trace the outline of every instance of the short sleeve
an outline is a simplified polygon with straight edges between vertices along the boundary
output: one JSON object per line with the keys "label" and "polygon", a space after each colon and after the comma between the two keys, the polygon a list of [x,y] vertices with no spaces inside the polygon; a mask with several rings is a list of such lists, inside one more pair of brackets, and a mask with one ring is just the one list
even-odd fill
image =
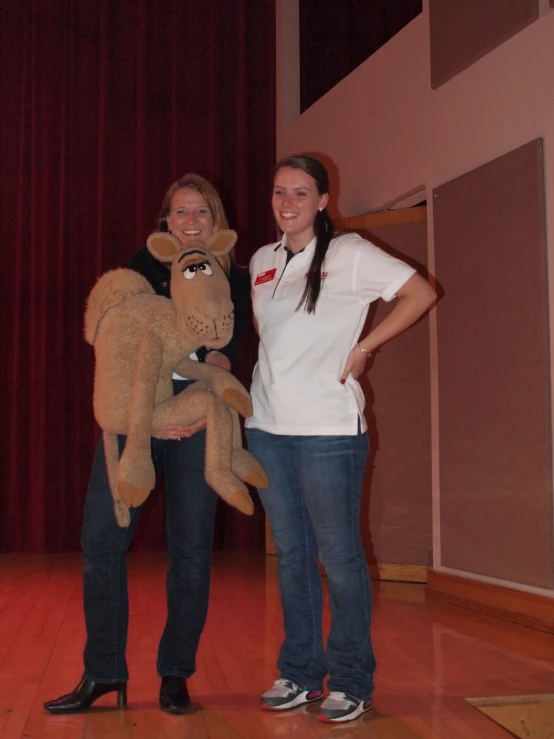
{"label": "short sleeve", "polygon": [[359,237],[356,244],[357,252],[355,260],[354,281],[354,290],[356,295],[365,302],[371,302],[379,298],[388,302],[394,298],[398,290],[415,274],[416,270],[401,260],[390,255],[372,243]]}

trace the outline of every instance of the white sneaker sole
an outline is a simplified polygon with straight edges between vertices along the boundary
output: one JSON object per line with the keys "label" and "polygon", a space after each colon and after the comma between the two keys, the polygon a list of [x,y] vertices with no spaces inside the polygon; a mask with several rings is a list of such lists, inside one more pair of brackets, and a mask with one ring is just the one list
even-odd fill
{"label": "white sneaker sole", "polygon": [[328,717],[323,713],[318,714],[317,718],[323,722],[330,723],[347,722],[355,719],[371,709],[373,707],[371,701],[367,707],[365,707],[363,702],[358,705],[355,711],[345,716],[333,718]]}
{"label": "white sneaker sole", "polygon": [[264,701],[263,697],[260,703],[262,710],[275,711],[283,711],[291,709],[301,705],[316,702],[323,698],[323,692],[315,697],[309,698],[308,697],[313,691],[304,691],[296,695],[290,702],[276,706],[272,706]]}

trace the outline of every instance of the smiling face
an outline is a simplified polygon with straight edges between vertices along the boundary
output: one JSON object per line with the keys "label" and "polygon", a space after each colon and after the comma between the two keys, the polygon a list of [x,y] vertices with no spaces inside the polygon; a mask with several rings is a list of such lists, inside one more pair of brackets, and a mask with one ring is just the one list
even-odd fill
{"label": "smiling face", "polygon": [[272,202],[273,213],[278,226],[287,237],[287,243],[293,252],[305,247],[314,237],[314,222],[318,210],[324,208],[328,201],[328,193],[318,193],[316,180],[301,169],[289,167],[282,167],[275,174]]}
{"label": "smiling face", "polygon": [[213,217],[207,202],[202,194],[192,188],[184,187],[176,190],[172,197],[170,210],[167,216],[167,223],[169,231],[184,245],[193,240],[207,241],[212,234],[214,227]]}

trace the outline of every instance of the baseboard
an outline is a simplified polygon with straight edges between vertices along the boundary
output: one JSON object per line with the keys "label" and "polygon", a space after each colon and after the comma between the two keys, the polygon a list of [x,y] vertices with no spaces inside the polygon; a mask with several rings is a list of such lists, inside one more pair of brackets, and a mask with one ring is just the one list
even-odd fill
{"label": "baseboard", "polygon": [[429,570],[426,591],[426,597],[430,600],[442,601],[521,625],[554,634],[554,599],[539,595],[441,572]]}
{"label": "baseboard", "polygon": [[[369,565],[370,574],[373,581],[389,581],[413,583],[427,583],[428,573],[429,567],[422,565],[418,565],[395,563],[375,563]],[[268,528],[266,528],[266,555],[276,555],[275,545]],[[324,569],[321,568],[322,575],[325,574]]]}
{"label": "baseboard", "polygon": [[428,577],[428,567],[424,565],[409,564],[403,563],[379,563],[369,564],[370,573],[373,580],[390,581],[417,583],[427,583]]}

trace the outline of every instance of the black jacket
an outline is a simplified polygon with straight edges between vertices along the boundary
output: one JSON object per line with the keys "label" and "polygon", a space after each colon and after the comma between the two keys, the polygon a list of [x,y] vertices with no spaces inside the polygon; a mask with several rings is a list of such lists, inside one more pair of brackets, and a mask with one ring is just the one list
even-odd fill
{"label": "black jacket", "polygon": [[[235,370],[239,347],[246,327],[251,315],[251,289],[248,269],[231,265],[229,277],[231,292],[231,298],[234,305],[234,328],[232,338],[228,345],[219,350],[228,357],[231,363],[231,371]],[[145,277],[158,295],[170,298],[170,269],[151,254],[146,246],[141,246],[133,255],[130,260],[129,267]],[[196,351],[199,360],[203,362],[209,350],[203,347]]]}

